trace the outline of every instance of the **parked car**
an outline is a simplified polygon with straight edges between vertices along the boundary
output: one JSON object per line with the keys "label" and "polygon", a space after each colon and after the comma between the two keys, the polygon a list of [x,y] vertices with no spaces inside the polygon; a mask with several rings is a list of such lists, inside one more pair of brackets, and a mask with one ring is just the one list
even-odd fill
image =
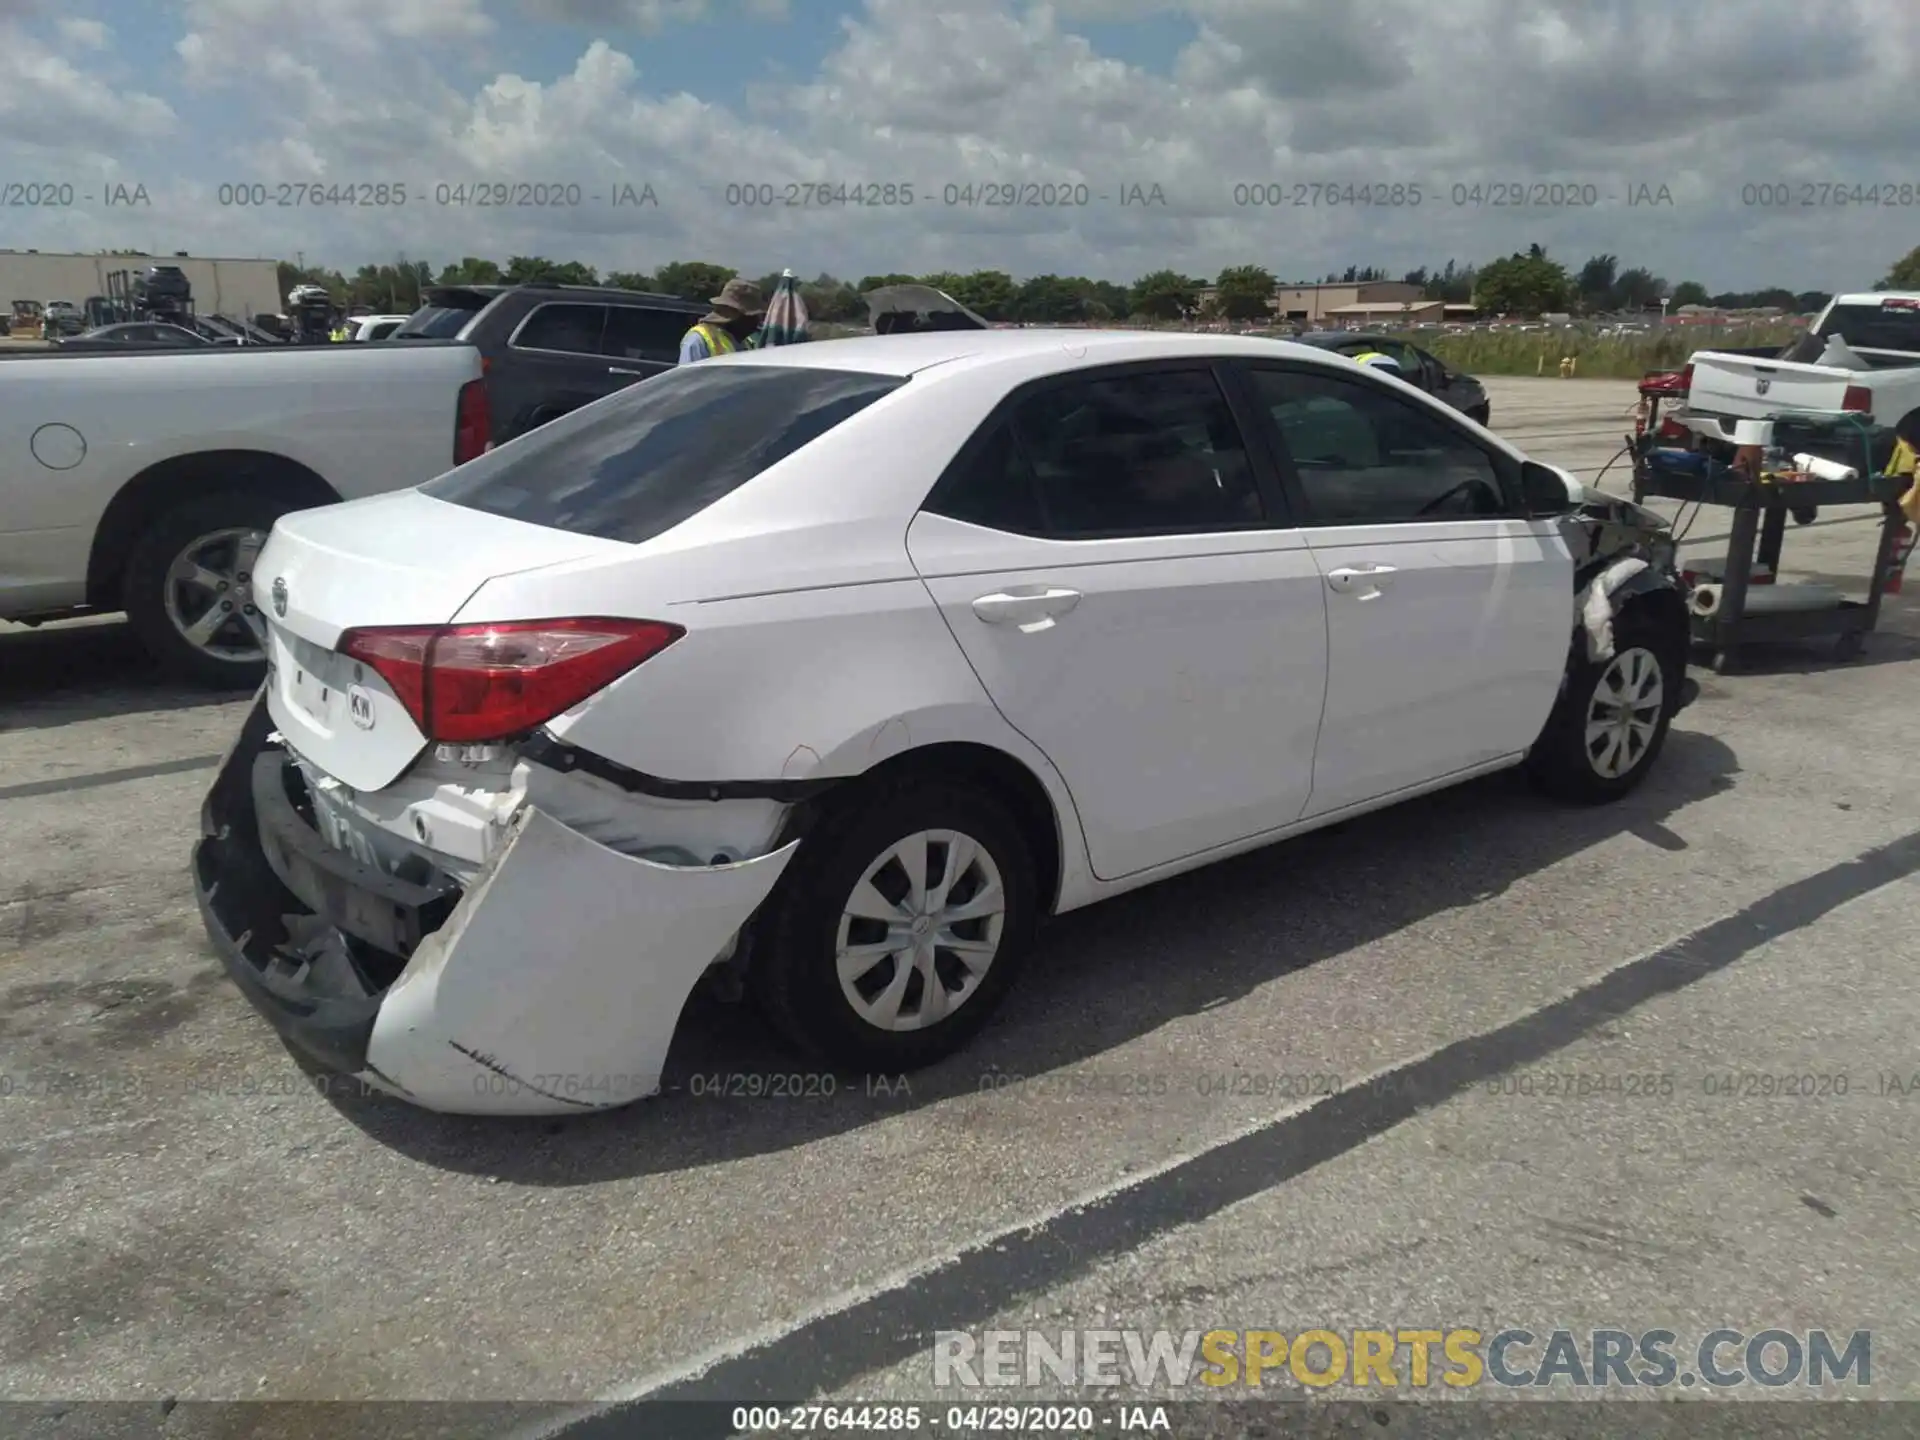
{"label": "parked car", "polygon": [[860,296],[868,308],[870,328],[877,334],[904,334],[925,331],[982,330],[992,328],[990,322],[938,289],[917,283],[879,287]]}
{"label": "parked car", "polygon": [[1254,339],[1030,329],[860,338],[719,357],[626,389],[410,492],[283,517],[261,556],[273,672],[207,798],[192,870],[206,927],[238,988],[313,1062],[441,1111],[570,1114],[651,1094],[684,1002],[710,966],[753,995],[791,1041],[832,1065],[896,1073],[958,1049],[1010,990],[1036,922],[1215,860],[1511,765],[1582,803],[1617,799],[1645,779],[1684,700],[1688,620],[1663,519],[1581,487],[1439,403],[1324,350]]}
{"label": "parked car", "polygon": [[70,301],[55,300],[46,302],[43,312],[43,337],[49,340],[78,335],[86,329],[85,314],[79,306]]}
{"label": "parked car", "polygon": [[58,348],[70,351],[199,348],[212,344],[207,338],[184,326],[150,321],[136,321],[111,324],[95,328],[69,339],[55,341]]}
{"label": "parked car", "polygon": [[1475,378],[1456,371],[1424,349],[1389,335],[1371,332],[1325,331],[1299,336],[1303,343],[1319,346],[1349,357],[1376,350],[1395,360],[1403,380],[1431,394],[1482,425],[1490,424],[1490,401],[1482,384]]}
{"label": "parked car", "polygon": [[439,341],[419,348],[331,351],[274,345],[229,348],[200,343],[176,349],[0,352],[0,539],[0,619],[34,624],[79,613],[125,611],[146,648],[178,675],[222,686],[257,685],[266,668],[253,560],[276,519],[285,512],[417,484],[480,452],[487,441],[479,356],[469,347]]}
{"label": "parked car", "polygon": [[1835,296],[1807,333],[1788,347],[1739,351],[1701,350],[1688,357],[1684,424],[1707,439],[1729,440],[1736,422],[1783,412],[1854,412],[1893,428],[1920,410],[1920,292],[1877,292]]}
{"label": "parked car", "polygon": [[351,339],[357,342],[369,342],[382,340],[392,337],[411,317],[404,315],[370,315],[350,318]]}
{"label": "parked car", "polygon": [[495,442],[501,444],[620,389],[676,366],[683,334],[709,311],[709,305],[672,296],[612,288],[559,285],[485,286],[433,286],[425,302],[390,338],[447,337],[472,345],[483,355],[491,400]]}
{"label": "parked car", "polygon": [[[1852,413],[1907,434],[1920,428],[1920,291],[1837,294],[1803,336],[1789,346],[1734,351],[1705,349],[1690,356],[1680,383],[1684,399],[1675,420],[1708,449],[1730,457],[1737,423],[1785,412]],[[1799,524],[1811,523],[1817,516],[1817,507],[1801,506],[1792,511]],[[1892,441],[1873,460],[1886,464]]]}

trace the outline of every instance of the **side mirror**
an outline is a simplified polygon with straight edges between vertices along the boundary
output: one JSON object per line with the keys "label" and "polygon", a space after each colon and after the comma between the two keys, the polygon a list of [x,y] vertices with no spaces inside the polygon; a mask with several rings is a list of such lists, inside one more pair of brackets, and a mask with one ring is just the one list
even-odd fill
{"label": "side mirror", "polygon": [[1529,461],[1523,465],[1521,473],[1522,497],[1527,513],[1532,516],[1556,516],[1571,513],[1579,504],[1577,489],[1561,471],[1537,462]]}

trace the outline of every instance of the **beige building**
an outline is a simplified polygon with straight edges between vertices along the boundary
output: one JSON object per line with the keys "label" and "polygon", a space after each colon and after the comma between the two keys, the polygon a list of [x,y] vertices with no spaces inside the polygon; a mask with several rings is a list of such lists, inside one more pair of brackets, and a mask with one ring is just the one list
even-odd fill
{"label": "beige building", "polygon": [[1413,302],[1389,302],[1359,303],[1331,308],[1324,317],[1328,323],[1338,326],[1388,326],[1401,327],[1425,323],[1439,323],[1446,319],[1446,308],[1441,301],[1422,301]]}
{"label": "beige building", "polygon": [[117,271],[137,272],[152,264],[178,265],[192,286],[195,311],[251,319],[255,314],[281,312],[285,298],[279,294],[277,262],[269,259],[221,258],[169,255],[144,256],[120,254],[86,255],[0,249],[0,314],[10,310],[13,300],[66,301],[83,306],[89,297],[108,295],[108,274]]}
{"label": "beige building", "polygon": [[1276,286],[1274,309],[1279,318],[1297,322],[1328,324],[1384,323],[1388,319],[1408,323],[1441,318],[1440,303],[1425,301],[1422,287],[1402,282],[1366,282]]}

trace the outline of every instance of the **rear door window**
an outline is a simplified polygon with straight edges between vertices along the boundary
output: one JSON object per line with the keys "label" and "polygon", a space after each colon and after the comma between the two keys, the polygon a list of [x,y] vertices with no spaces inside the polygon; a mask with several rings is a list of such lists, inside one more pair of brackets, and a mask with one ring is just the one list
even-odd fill
{"label": "rear door window", "polygon": [[396,333],[399,338],[428,338],[453,339],[479,314],[479,309],[456,306],[427,306],[415,312]]}
{"label": "rear door window", "polygon": [[904,384],[904,377],[803,367],[691,365],[671,370],[540,428],[421,487],[425,494],[499,516],[600,538],[639,544],[673,528]]}
{"label": "rear door window", "polygon": [[1203,368],[1161,372],[1133,372],[1072,381],[1042,389],[1015,406],[1009,419],[1023,466],[1030,468],[1050,534],[1062,537],[1209,532],[1263,525],[1266,521],[1246,449],[1227,402],[1212,374]]}
{"label": "rear door window", "polygon": [[1812,363],[1824,352],[1826,339],[1838,335],[1851,348],[1920,354],[1920,302],[1901,299],[1890,299],[1877,305],[1838,305],[1833,308],[1823,323],[1794,347],[1789,359]]}
{"label": "rear door window", "polygon": [[510,342],[514,349],[537,350],[582,355],[600,355],[607,310],[605,306],[574,303],[547,303],[539,306],[523,321]]}
{"label": "rear door window", "polygon": [[698,319],[698,315],[636,306],[609,306],[602,341],[602,353],[613,358],[638,359],[671,363],[677,361],[681,339]]}

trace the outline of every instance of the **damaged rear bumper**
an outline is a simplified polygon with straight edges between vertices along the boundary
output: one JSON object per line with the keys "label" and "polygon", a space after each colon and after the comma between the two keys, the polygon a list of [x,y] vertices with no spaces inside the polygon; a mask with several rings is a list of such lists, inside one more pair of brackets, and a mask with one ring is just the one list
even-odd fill
{"label": "damaged rear bumper", "polygon": [[404,881],[329,845],[313,824],[292,759],[276,742],[265,702],[257,705],[208,793],[192,866],[202,919],[230,977],[287,1041],[317,1064],[442,1112],[473,1114],[560,1114],[617,1106],[654,1093],[680,1013],[695,984],[771,892],[798,843],[734,864],[683,867],[609,850],[530,804],[514,816],[505,842],[469,884]]}

